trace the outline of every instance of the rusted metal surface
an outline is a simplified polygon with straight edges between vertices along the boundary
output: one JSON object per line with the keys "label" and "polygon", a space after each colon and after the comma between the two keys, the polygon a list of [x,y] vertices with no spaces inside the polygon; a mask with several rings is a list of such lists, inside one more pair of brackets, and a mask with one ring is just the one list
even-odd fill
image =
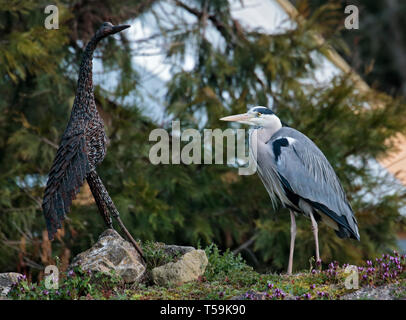
{"label": "rusted metal surface", "polygon": [[92,66],[93,53],[100,39],[120,31],[130,26],[114,26],[109,23],[104,23],[87,44],[80,67],[76,94],[69,122],[62,137],[56,156],[50,171],[46,187],[42,206],[48,231],[48,236],[51,241],[57,231],[61,227],[66,215],[70,210],[72,203],[86,178],[99,210],[107,226],[111,229],[112,225],[109,209],[117,220],[126,235],[142,255],[141,250],[124,226],[119,218],[119,214],[99,177],[96,172],[96,168],[103,160],[106,154],[107,138],[105,133],[103,120],[100,116],[95,103],[93,84]]}

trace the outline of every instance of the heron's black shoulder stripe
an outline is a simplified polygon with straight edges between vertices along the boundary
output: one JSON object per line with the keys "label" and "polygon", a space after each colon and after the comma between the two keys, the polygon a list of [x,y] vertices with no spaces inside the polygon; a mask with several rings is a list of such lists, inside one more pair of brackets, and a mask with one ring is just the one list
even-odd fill
{"label": "heron's black shoulder stripe", "polygon": [[285,147],[289,146],[289,142],[288,139],[284,138],[279,138],[281,139],[274,140],[272,144],[274,156],[275,156],[275,161],[277,161],[279,156],[280,156],[281,152],[281,147]]}

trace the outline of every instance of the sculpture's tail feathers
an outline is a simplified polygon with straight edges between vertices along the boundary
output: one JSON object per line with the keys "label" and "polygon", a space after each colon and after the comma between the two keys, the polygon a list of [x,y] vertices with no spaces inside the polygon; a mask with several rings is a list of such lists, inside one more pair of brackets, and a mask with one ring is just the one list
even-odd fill
{"label": "sculpture's tail feathers", "polygon": [[53,240],[55,232],[62,227],[62,222],[69,211],[73,200],[76,196],[84,182],[87,175],[90,171],[90,168],[86,154],[85,139],[81,136],[74,136],[67,139],[63,139],[59,148],[49,175],[42,206],[48,232],[49,239]]}

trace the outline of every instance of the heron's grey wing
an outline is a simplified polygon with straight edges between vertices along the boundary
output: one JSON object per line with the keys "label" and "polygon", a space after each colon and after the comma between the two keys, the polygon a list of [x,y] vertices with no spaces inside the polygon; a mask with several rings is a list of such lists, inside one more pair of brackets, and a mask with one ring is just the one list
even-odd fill
{"label": "heron's grey wing", "polygon": [[307,202],[317,210],[335,221],[338,225],[340,230],[336,233],[341,237],[351,237],[359,240],[359,236],[357,222],[339,180],[330,164],[318,147],[308,138],[298,131],[289,128],[289,130],[281,130],[280,134],[273,138],[268,142],[269,150],[274,158],[276,166],[276,170],[280,178],[284,188],[291,197],[299,197]]}

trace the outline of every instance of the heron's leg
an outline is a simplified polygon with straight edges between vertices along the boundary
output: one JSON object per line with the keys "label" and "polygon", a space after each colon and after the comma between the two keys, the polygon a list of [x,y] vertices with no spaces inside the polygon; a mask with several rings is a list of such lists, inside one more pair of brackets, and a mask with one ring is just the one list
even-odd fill
{"label": "heron's leg", "polygon": [[314,217],[312,212],[310,212],[310,216],[312,225],[312,230],[314,235],[316,251],[316,262],[322,261],[320,259],[319,251],[318,234],[318,225]]}
{"label": "heron's leg", "polygon": [[294,246],[295,242],[296,230],[295,213],[292,211],[290,211],[291,221],[291,229],[290,227],[291,235],[290,250],[288,268],[287,273],[290,274],[292,273],[293,263]]}
{"label": "heron's leg", "polygon": [[93,170],[88,175],[87,179],[92,181],[95,192],[98,196],[97,198],[95,197],[97,203],[99,199],[100,205],[98,204],[99,209],[107,207],[111,214],[117,221],[120,227],[128,239],[133,245],[144,261],[145,263],[145,260],[142,249],[138,245],[124,225],[121,219],[118,211],[115,206],[106,189],[100,178],[95,170]]}

